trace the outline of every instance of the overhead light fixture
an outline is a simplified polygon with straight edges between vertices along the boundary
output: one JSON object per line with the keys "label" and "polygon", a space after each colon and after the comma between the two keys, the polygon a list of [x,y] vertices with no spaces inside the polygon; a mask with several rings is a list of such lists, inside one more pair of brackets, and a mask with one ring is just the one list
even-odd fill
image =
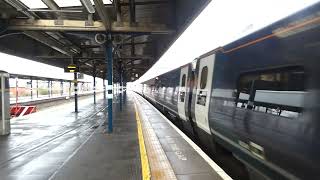
{"label": "overhead light fixture", "polygon": [[90,67],[93,67],[91,64],[87,63],[84,64],[88,66]]}
{"label": "overhead light fixture", "polygon": [[89,0],[80,0],[82,4],[86,9],[88,12],[92,14],[95,13],[95,10],[93,6],[91,1]]}

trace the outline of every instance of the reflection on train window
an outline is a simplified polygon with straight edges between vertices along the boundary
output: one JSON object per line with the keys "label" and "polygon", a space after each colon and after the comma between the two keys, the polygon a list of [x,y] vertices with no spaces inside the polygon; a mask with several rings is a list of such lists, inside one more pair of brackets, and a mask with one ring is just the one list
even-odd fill
{"label": "reflection on train window", "polygon": [[186,75],[185,73],[182,77],[181,84],[182,87],[184,87],[186,83]]}
{"label": "reflection on train window", "polygon": [[200,89],[205,89],[206,88],[207,80],[208,72],[208,68],[209,67],[205,66],[202,68],[201,74],[200,78],[201,76],[200,83]]}
{"label": "reflection on train window", "polygon": [[302,113],[304,96],[306,95],[305,86],[305,72],[303,68],[298,66],[291,67],[281,68],[271,70],[248,73],[241,75],[238,82],[237,95],[237,99],[236,103],[237,107],[241,108],[245,108],[254,110],[286,117],[298,117],[301,112]]}

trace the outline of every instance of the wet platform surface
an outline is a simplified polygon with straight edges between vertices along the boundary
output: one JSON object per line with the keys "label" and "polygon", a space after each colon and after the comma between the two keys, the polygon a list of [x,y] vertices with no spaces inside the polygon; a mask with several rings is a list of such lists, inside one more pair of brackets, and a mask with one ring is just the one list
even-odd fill
{"label": "wet platform surface", "polygon": [[[180,134],[173,126],[173,124],[168,122],[164,116],[159,113],[153,106],[140,96],[136,94],[136,100],[138,105],[139,113],[142,121],[143,127],[143,131],[147,139],[151,135],[154,133],[156,137],[151,140],[151,145],[158,152],[160,148],[165,154],[172,169],[175,176],[169,179],[188,180],[213,180],[232,179],[224,173],[224,171],[215,164],[211,165],[199,154],[200,148],[194,144],[195,147],[191,146],[182,135],[180,130]],[[164,164],[163,161],[158,162],[157,157],[150,157],[148,153],[149,159],[151,165],[154,160],[154,166],[158,167]],[[155,177],[159,173],[157,168],[153,169],[151,168],[151,174]],[[155,179],[167,179],[160,176]],[[163,173],[169,172],[165,167]],[[153,141],[159,141],[160,143],[156,143]],[[198,153],[196,149],[198,149]]]}
{"label": "wet platform surface", "polygon": [[[219,180],[226,178],[209,164],[167,121],[163,116],[144,99],[135,93],[128,93],[125,97],[120,111],[119,97],[114,99],[114,126],[113,133],[109,134],[105,132],[107,114],[105,102],[101,96],[94,106],[92,98],[79,101],[80,114],[73,113],[73,103],[62,105],[18,119],[12,120],[12,135],[0,138],[0,180],[10,179],[37,180],[47,179],[62,180],[72,179],[83,180],[88,179],[92,180],[109,179],[137,180],[142,179],[145,168],[144,163],[141,159],[141,143],[144,143],[148,157],[148,171],[152,179],[177,179],[186,180],[199,179],[204,180],[208,179]],[[138,138],[137,127],[142,127],[144,141]]]}
{"label": "wet platform surface", "polygon": [[69,103],[61,105],[33,114],[19,118],[11,119],[11,134],[8,136],[4,136],[0,137],[0,180],[13,179],[33,180],[44,179],[49,179],[65,162],[68,158],[90,136],[99,123],[101,112],[105,106],[101,96],[98,96],[99,102],[93,106],[93,99],[85,99],[79,101],[79,114],[74,114],[74,103]]}

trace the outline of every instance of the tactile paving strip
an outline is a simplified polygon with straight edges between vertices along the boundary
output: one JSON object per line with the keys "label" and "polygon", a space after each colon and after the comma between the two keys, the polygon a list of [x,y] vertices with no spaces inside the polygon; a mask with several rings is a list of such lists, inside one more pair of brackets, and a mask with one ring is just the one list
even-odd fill
{"label": "tactile paving strip", "polygon": [[[138,106],[138,111],[140,118],[142,126],[144,139],[145,144],[148,157],[149,165],[151,173],[151,179],[154,180],[177,180],[177,179],[169,161],[161,145],[159,140],[150,123],[148,117],[144,114],[142,113],[141,108],[142,107]],[[138,101],[137,98],[136,101]]]}

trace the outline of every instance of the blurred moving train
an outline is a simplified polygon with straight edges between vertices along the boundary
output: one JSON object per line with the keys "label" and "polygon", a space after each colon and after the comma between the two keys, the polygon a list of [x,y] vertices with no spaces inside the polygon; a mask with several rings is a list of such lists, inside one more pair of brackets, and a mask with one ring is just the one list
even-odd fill
{"label": "blurred moving train", "polygon": [[201,56],[190,63],[142,83],[137,92],[142,95],[169,116],[184,131],[195,139],[210,154],[218,158],[228,153],[232,161],[239,162],[236,168],[241,169],[246,173],[236,173],[232,175],[234,179],[277,179],[302,179],[313,180],[320,179],[320,55],[320,2],[284,19],[225,46],[216,49]]}

